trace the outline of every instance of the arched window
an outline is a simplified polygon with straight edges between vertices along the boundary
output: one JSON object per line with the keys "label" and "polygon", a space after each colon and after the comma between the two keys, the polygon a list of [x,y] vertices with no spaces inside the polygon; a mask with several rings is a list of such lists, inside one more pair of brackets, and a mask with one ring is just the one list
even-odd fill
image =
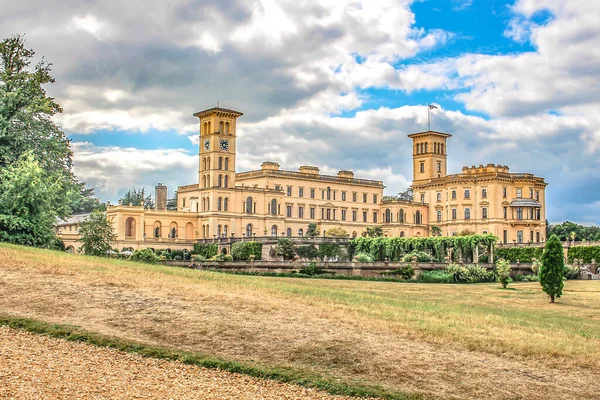
{"label": "arched window", "polygon": [[401,231],[400,233],[400,237],[404,237],[405,235],[404,231]]}
{"label": "arched window", "polygon": [[228,198],[225,198],[223,204],[223,211],[228,211]]}
{"label": "arched window", "polygon": [[219,174],[218,179],[217,187],[220,187],[218,188],[222,187],[222,175],[220,175]]}
{"label": "arched window", "polygon": [[301,227],[298,231],[298,235],[299,237],[303,237],[303,233],[304,233],[302,228]]}
{"label": "arched window", "polygon": [[210,211],[210,198],[206,198],[206,211]]}
{"label": "arched window", "polygon": [[251,196],[246,199],[246,213],[252,213],[253,203]]}
{"label": "arched window", "polygon": [[229,170],[229,159],[227,156],[225,159],[225,170]]}
{"label": "arched window", "polygon": [[291,228],[287,228],[286,233],[288,237],[291,237],[292,235],[292,230]]}
{"label": "arched window", "polygon": [[217,203],[217,211],[222,211],[222,199],[223,198],[219,197]]}
{"label": "arched window", "polygon": [[418,209],[415,213],[414,223],[417,224],[421,224],[421,214],[419,210]]}
{"label": "arched window", "polygon": [[273,237],[277,237],[277,226],[275,225],[274,224],[271,228],[271,236]]}
{"label": "arched window", "polygon": [[400,209],[399,213],[399,217],[398,221],[401,223],[404,223],[405,221],[405,217],[404,210],[402,209]]}
{"label": "arched window", "polygon": [[253,229],[252,224],[247,224],[246,229],[246,237],[252,237],[253,235]]}
{"label": "arched window", "polygon": [[221,122],[219,122],[219,133],[222,134],[224,129],[224,124],[221,120]]}
{"label": "arched window", "polygon": [[441,192],[438,192],[437,195],[437,201],[441,201],[442,200],[442,196]]}
{"label": "arched window", "polygon": [[210,175],[206,175],[206,187],[210,187]]}
{"label": "arched window", "polygon": [[211,128],[211,123],[212,122],[208,121],[207,126],[207,133],[211,133],[212,129]]}
{"label": "arched window", "polygon": [[388,223],[392,222],[392,214],[390,210],[391,209],[386,209],[385,214],[385,222]]}
{"label": "arched window", "polygon": [[331,198],[331,188],[329,187],[327,187],[327,200],[330,200]]}
{"label": "arched window", "polygon": [[230,126],[229,122],[226,122],[225,125],[225,134],[229,134],[230,132]]}
{"label": "arched window", "polygon": [[223,157],[219,157],[218,160],[218,168],[220,171],[223,167]]}
{"label": "arched window", "polygon": [[226,225],[224,225],[223,230],[223,236],[226,237],[227,237],[228,233],[228,226]]}
{"label": "arched window", "polygon": [[228,188],[228,175],[225,175],[224,178],[224,187],[227,188]]}
{"label": "arched window", "polygon": [[172,227],[171,232],[171,238],[176,238],[177,236],[177,231],[176,227]]}
{"label": "arched window", "polygon": [[221,232],[222,226],[219,224],[217,227],[217,237],[221,237]]}
{"label": "arched window", "polygon": [[205,188],[206,188],[206,176],[203,176],[202,179],[202,187]]}
{"label": "arched window", "polygon": [[202,234],[202,238],[206,238],[205,227],[205,225],[202,225],[201,230]]}
{"label": "arched window", "polygon": [[136,236],[136,223],[134,218],[130,217],[126,219],[125,230],[125,236],[129,237],[133,237]]}
{"label": "arched window", "polygon": [[270,207],[271,215],[277,215],[277,203],[276,199],[272,199]]}

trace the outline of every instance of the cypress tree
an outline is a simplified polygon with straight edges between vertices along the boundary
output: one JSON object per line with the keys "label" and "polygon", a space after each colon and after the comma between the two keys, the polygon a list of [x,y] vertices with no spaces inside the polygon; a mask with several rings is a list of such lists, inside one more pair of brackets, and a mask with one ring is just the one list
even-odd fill
{"label": "cypress tree", "polygon": [[553,234],[546,243],[542,258],[542,264],[540,270],[540,283],[542,286],[543,291],[549,295],[551,303],[555,303],[555,298],[561,297],[564,284],[563,280],[564,274],[564,262],[563,249],[559,238]]}

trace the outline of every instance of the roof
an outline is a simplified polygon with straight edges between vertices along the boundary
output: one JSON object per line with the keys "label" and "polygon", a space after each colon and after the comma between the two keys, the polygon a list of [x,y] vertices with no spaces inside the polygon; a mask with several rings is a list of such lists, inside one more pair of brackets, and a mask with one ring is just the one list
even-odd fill
{"label": "roof", "polygon": [[361,186],[367,186],[384,187],[383,182],[381,181],[356,178],[348,178],[328,175],[305,173],[295,171],[277,170],[266,170],[263,169],[257,170],[236,173],[236,180],[239,181],[265,176],[275,176],[283,178],[301,179],[308,180],[322,181],[356,185]]}
{"label": "roof", "polygon": [[529,198],[516,198],[511,201],[510,206],[511,207],[531,207],[540,208],[541,204],[533,199]]}
{"label": "roof", "polygon": [[407,135],[410,138],[415,138],[421,136],[433,135],[440,136],[447,138],[451,137],[452,136],[451,134],[435,131],[430,131],[432,130],[428,131],[425,131],[414,133]]}
{"label": "roof", "polygon": [[242,116],[244,114],[243,113],[230,109],[223,108],[219,107],[215,107],[207,109],[206,109],[196,113],[192,115],[199,118],[206,116],[215,112],[219,113],[232,114],[236,117]]}
{"label": "roof", "polygon": [[84,213],[82,214],[77,214],[70,217],[66,219],[59,219],[57,222],[57,226],[62,226],[69,225],[78,224],[87,220],[89,217],[91,213]]}

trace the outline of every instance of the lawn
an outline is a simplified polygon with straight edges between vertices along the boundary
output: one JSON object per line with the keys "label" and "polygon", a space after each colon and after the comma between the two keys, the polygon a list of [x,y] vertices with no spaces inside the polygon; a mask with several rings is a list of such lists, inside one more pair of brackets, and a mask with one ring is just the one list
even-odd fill
{"label": "lawn", "polygon": [[351,385],[377,386],[390,393],[413,394],[436,398],[559,399],[592,398],[600,392],[600,382],[595,377],[600,369],[600,281],[567,281],[561,300],[551,305],[537,283],[515,283],[505,290],[498,284],[453,285],[258,277],[233,275],[94,258],[0,244],[0,314],[80,327],[84,330],[149,346],[162,346],[239,362],[259,368],[276,367]]}

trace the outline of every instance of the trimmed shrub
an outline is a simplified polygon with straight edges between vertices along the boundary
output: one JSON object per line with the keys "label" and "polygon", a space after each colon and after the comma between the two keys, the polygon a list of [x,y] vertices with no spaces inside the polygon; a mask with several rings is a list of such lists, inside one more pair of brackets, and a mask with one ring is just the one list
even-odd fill
{"label": "trimmed shrub", "polygon": [[183,259],[183,257],[179,255],[177,255],[173,257],[173,260],[176,261],[182,261]]}
{"label": "trimmed shrub", "polygon": [[279,256],[283,256],[287,260],[294,258],[295,254],[295,247],[292,241],[286,238],[278,239],[278,243],[275,249],[275,254]]}
{"label": "trimmed shrub", "polygon": [[555,302],[555,298],[560,298],[562,295],[562,291],[564,284],[564,264],[562,244],[556,235],[552,235],[546,243],[544,251],[541,259],[542,265],[540,271],[540,281],[543,291],[549,295],[551,304]]}
{"label": "trimmed shrub", "polygon": [[354,256],[354,260],[357,262],[367,263],[368,262],[373,262],[373,257],[370,255],[366,253],[356,253]]}
{"label": "trimmed shrub", "polygon": [[340,257],[342,254],[341,249],[339,245],[334,243],[332,244],[326,243],[324,243],[319,246],[319,249],[318,254],[321,259],[327,258]]}
{"label": "trimmed shrub", "polygon": [[312,245],[304,245],[302,246],[298,246],[296,250],[297,253],[299,257],[307,259],[315,259],[319,257],[319,251],[316,246]]}
{"label": "trimmed shrub", "polygon": [[517,247],[513,248],[496,248],[494,252],[495,258],[507,260],[508,261],[514,263],[518,261],[524,263],[528,263],[532,262],[533,258],[540,259],[543,253],[543,249],[534,247]]}
{"label": "trimmed shrub", "polygon": [[414,256],[415,257],[416,257],[417,262],[430,262],[432,261],[432,257],[428,253],[416,250],[406,254],[402,257],[402,261],[405,262],[411,262]]}
{"label": "trimmed shrub", "polygon": [[135,250],[128,260],[139,262],[151,264],[155,264],[159,262],[161,258],[155,254],[152,250],[148,248]]}
{"label": "trimmed shrub", "polygon": [[441,270],[435,270],[433,271],[425,271],[420,275],[419,281],[423,283],[453,283],[453,276],[449,273],[445,271]]}
{"label": "trimmed shrub", "polygon": [[510,277],[511,270],[510,263],[506,260],[501,259],[496,262],[496,273],[498,282],[500,282],[503,288],[506,288],[512,280]]}
{"label": "trimmed shrub", "polygon": [[201,255],[193,255],[193,261],[198,262],[206,261],[207,260],[205,256]]}
{"label": "trimmed shrub", "polygon": [[569,247],[567,258],[569,263],[572,263],[575,259],[582,260],[586,263],[590,263],[593,259],[600,263],[600,246],[580,246],[576,247]]}
{"label": "trimmed shrub", "polygon": [[218,246],[216,243],[212,244],[205,244],[198,243],[194,244],[193,254],[201,255],[208,259],[218,254]]}
{"label": "trimmed shrub", "polygon": [[[231,250],[231,254],[234,260],[239,261],[247,261],[251,259],[260,260],[262,255],[262,244],[258,242],[252,241],[246,242],[238,242],[233,244]],[[253,258],[250,256],[254,256]]]}
{"label": "trimmed shrub", "polygon": [[473,283],[488,282],[492,280],[493,276],[493,272],[487,271],[484,267],[476,265],[461,266],[455,264],[451,264],[446,267],[445,272],[452,276],[452,281],[458,283]]}
{"label": "trimmed shrub", "polygon": [[224,262],[228,262],[233,261],[233,257],[230,255],[220,254],[218,254],[213,256],[208,260],[213,261]]}

